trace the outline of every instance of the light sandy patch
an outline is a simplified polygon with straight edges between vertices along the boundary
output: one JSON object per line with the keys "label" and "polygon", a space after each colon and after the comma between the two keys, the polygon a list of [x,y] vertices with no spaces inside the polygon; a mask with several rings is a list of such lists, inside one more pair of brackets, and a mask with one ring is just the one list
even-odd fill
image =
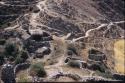
{"label": "light sandy patch", "polygon": [[114,45],[114,49],[115,59],[115,70],[118,72],[116,73],[125,74],[125,62],[124,64],[125,58],[125,40],[121,40],[117,41]]}

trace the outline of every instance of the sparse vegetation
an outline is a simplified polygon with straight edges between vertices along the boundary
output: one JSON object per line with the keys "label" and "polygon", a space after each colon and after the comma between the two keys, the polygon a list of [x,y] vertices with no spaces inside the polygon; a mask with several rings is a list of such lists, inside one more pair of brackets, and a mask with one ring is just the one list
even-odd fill
{"label": "sparse vegetation", "polygon": [[1,66],[4,62],[4,57],[1,53],[0,55],[0,64]]}
{"label": "sparse vegetation", "polygon": [[97,54],[98,51],[92,48],[87,52],[90,54]]}
{"label": "sparse vegetation", "polygon": [[11,56],[7,59],[11,62],[13,62],[15,60],[13,56]]}
{"label": "sparse vegetation", "polygon": [[17,57],[18,49],[15,44],[13,44],[9,43],[5,45],[5,53],[6,57],[14,56],[12,57],[16,58]]}
{"label": "sparse vegetation", "polygon": [[22,50],[20,54],[22,56],[19,56],[25,60],[28,59],[29,55],[28,57],[28,52],[24,50]]}
{"label": "sparse vegetation", "polygon": [[111,72],[110,71],[104,72],[106,73],[102,72],[101,72],[97,70],[96,73],[97,75],[107,78],[113,79],[113,76]]}
{"label": "sparse vegetation", "polygon": [[31,77],[32,76],[45,77],[47,74],[44,68],[44,67],[43,63],[36,63],[32,65],[31,64],[30,73]]}
{"label": "sparse vegetation", "polygon": [[0,39],[0,45],[4,45],[6,42],[6,40],[4,39]]}
{"label": "sparse vegetation", "polygon": [[80,42],[75,42],[73,43],[67,42],[67,50],[71,52],[69,53],[73,52],[71,53],[79,56],[80,54],[82,57],[81,51],[85,48],[83,44],[85,44]]}
{"label": "sparse vegetation", "polygon": [[19,47],[15,44],[11,43],[7,43],[6,45],[5,43],[5,50],[3,54],[4,54],[6,58],[8,58],[9,61],[13,62],[14,60],[15,64],[17,64],[22,63],[26,61],[27,60],[29,56],[28,57],[28,52],[27,51],[22,49],[23,50],[19,50]]}
{"label": "sparse vegetation", "polygon": [[21,71],[17,74],[18,78],[17,82],[22,83],[31,82],[32,81],[29,77],[28,79],[28,74],[27,70],[23,70],[25,71]]}
{"label": "sparse vegetation", "polygon": [[106,72],[107,68],[104,64],[93,63],[92,62],[90,67],[89,65],[89,69],[101,71],[99,72]]}
{"label": "sparse vegetation", "polygon": [[16,56],[15,63],[15,64],[19,64],[24,62],[25,60],[19,56],[17,58]]}
{"label": "sparse vegetation", "polygon": [[18,82],[23,83],[30,82],[29,79],[28,79],[24,76],[23,75],[19,78]]}
{"label": "sparse vegetation", "polygon": [[69,44],[67,49],[73,52],[73,53],[77,55],[77,50],[75,46],[76,45],[70,44]]}
{"label": "sparse vegetation", "polygon": [[68,63],[69,66],[73,67],[80,68],[80,65],[78,61],[76,61],[70,60]]}

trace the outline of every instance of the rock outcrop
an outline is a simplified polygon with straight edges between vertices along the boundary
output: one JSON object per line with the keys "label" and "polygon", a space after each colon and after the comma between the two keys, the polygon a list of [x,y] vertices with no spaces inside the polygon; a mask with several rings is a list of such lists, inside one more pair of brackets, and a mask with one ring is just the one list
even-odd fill
{"label": "rock outcrop", "polygon": [[4,64],[2,68],[1,74],[1,78],[4,83],[16,83],[14,70],[14,66],[10,64]]}
{"label": "rock outcrop", "polygon": [[40,49],[36,50],[35,54],[36,52],[36,57],[39,58],[41,58],[45,56],[45,55],[49,55],[51,53],[51,49],[47,47],[41,47],[43,48],[38,48]]}

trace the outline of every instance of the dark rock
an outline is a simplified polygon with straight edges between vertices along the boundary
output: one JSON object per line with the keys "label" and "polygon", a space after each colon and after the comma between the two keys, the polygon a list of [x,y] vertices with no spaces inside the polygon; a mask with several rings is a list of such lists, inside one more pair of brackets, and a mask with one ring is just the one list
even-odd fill
{"label": "dark rock", "polygon": [[99,64],[101,63],[94,63],[94,62],[90,64],[88,62],[87,67],[87,68],[93,70],[99,70],[101,72],[106,72],[106,69],[108,69],[106,65],[103,63]]}
{"label": "dark rock", "polygon": [[50,47],[50,45],[49,41],[40,41],[38,42],[37,40],[37,42],[33,40],[29,39],[25,41],[24,40],[24,45],[26,49],[27,47],[28,52],[32,53],[36,53],[35,52],[37,49],[45,46],[46,47]]}
{"label": "dark rock", "polygon": [[79,75],[75,74],[65,74],[61,72],[57,73],[59,74],[54,75],[51,79],[55,79],[56,80],[60,78],[61,77],[67,77],[71,78],[76,81],[80,81],[82,79]]}
{"label": "dark rock", "polygon": [[31,38],[31,40],[40,41],[51,41],[53,39],[51,35],[48,33],[40,29],[35,29],[37,30],[30,30]]}
{"label": "dark rock", "polygon": [[119,80],[125,81],[125,75],[121,74],[116,74],[118,73],[114,74],[113,75],[114,79]]}
{"label": "dark rock", "polygon": [[[0,66],[4,64],[5,60],[4,59],[4,54],[0,53]],[[0,48],[0,50],[1,50],[1,49]]]}
{"label": "dark rock", "polygon": [[0,37],[3,38],[7,39],[11,37],[15,38],[18,37],[20,38],[21,36],[21,34],[14,30],[9,30],[11,31],[7,30],[9,31],[1,31],[0,33]]}
{"label": "dark rock", "polygon": [[8,23],[15,20],[20,16],[28,12],[32,12],[30,11],[30,7],[34,7],[36,3],[37,0],[15,0],[17,1],[11,0],[3,0],[1,1],[6,2],[4,3],[8,5],[4,5],[0,4],[0,19],[1,17],[0,22],[0,26],[4,27],[4,29],[6,24],[7,26],[7,22]]}
{"label": "dark rock", "polygon": [[34,34],[36,35],[32,35],[32,39],[36,41],[40,41],[42,39],[41,35],[40,35]]}
{"label": "dark rock", "polygon": [[29,68],[30,64],[31,63],[23,63],[16,65],[14,69],[15,74],[16,73],[20,71],[20,70],[24,70],[28,68]]}
{"label": "dark rock", "polygon": [[89,54],[88,58],[95,61],[101,61],[106,60],[106,55],[103,53],[95,49],[91,49],[89,50]]}
{"label": "dark rock", "polygon": [[6,40],[4,39],[0,39],[0,45],[4,45],[6,42]]}
{"label": "dark rock", "polygon": [[88,65],[86,62],[82,62],[82,68],[87,68],[87,64]]}
{"label": "dark rock", "polygon": [[6,64],[2,66],[1,77],[2,81],[5,83],[16,83],[15,78],[14,68],[13,65],[9,64]]}
{"label": "dark rock", "polygon": [[67,54],[70,56],[74,55],[72,54],[74,53],[70,50],[68,50]]}
{"label": "dark rock", "polygon": [[66,58],[64,62],[67,63],[68,63],[70,59],[68,58]]}

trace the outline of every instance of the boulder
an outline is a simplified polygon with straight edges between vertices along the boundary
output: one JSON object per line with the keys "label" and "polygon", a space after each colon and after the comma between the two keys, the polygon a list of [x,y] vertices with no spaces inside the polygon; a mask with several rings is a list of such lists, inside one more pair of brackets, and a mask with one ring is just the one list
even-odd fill
{"label": "boulder", "polygon": [[73,58],[67,57],[64,62],[70,66],[73,67],[82,68],[80,69],[85,68],[87,67],[87,63],[86,62],[81,60],[77,58]]}
{"label": "boulder", "polygon": [[47,47],[41,47],[43,48],[39,48],[36,52],[36,57],[41,58],[45,56],[43,55],[49,55],[51,53],[51,49]]}
{"label": "boulder", "polygon": [[70,50],[69,49],[67,53],[69,55],[67,56],[72,56],[73,54],[74,53]]}

